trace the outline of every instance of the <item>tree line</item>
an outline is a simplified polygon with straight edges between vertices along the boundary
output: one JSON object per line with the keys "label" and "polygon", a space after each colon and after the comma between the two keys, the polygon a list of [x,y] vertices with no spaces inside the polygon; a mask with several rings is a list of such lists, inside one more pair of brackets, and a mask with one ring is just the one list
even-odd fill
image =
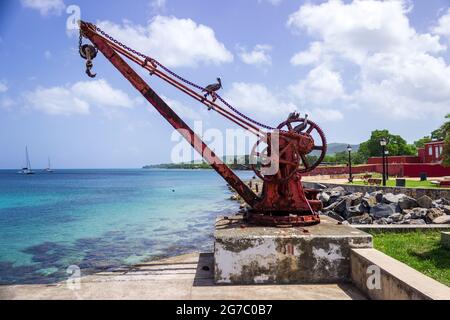
{"label": "tree line", "polygon": [[[378,157],[382,155],[382,148],[380,144],[380,139],[385,138],[388,142],[386,149],[389,153],[390,156],[417,155],[418,148],[423,148],[425,144],[434,140],[444,140],[443,163],[446,166],[450,166],[450,113],[444,118],[448,120],[439,128],[431,132],[431,134],[416,141],[412,144],[408,144],[406,140],[399,135],[395,135],[386,130],[376,130],[372,132],[370,138],[361,144],[358,150],[351,153],[353,164],[365,164],[370,157]],[[344,151],[333,154],[326,155],[323,161],[324,163],[337,164],[348,164],[348,151]],[[310,162],[313,162],[317,160],[317,156],[308,156]]]}

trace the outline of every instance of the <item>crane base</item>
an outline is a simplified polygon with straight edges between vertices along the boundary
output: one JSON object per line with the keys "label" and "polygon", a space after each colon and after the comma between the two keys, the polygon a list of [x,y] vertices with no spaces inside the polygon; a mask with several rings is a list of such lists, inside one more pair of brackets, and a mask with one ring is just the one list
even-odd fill
{"label": "crane base", "polygon": [[244,221],[242,215],[216,221],[214,252],[214,264],[215,284],[278,284],[313,283],[339,283],[350,281],[350,252],[352,248],[372,248],[372,236],[355,228],[343,225],[338,225],[336,220],[322,216],[322,223],[308,227],[286,228],[279,228],[249,225]]}

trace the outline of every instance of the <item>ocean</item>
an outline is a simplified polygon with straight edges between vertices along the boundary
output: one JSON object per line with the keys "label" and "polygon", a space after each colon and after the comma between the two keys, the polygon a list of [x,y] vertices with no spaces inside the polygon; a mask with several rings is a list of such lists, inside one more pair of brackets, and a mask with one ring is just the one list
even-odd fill
{"label": "ocean", "polygon": [[[239,203],[228,200],[231,194],[224,180],[212,170],[163,170],[154,169],[106,170],[57,170],[51,174],[38,171],[36,175],[25,176],[11,170],[0,170],[0,284],[19,284],[54,283],[68,278],[67,268],[72,265],[79,266],[83,275],[150,260],[197,251],[211,251],[213,244],[213,227],[216,216],[236,212]],[[241,178],[248,179],[253,176],[253,172],[237,172]]]}

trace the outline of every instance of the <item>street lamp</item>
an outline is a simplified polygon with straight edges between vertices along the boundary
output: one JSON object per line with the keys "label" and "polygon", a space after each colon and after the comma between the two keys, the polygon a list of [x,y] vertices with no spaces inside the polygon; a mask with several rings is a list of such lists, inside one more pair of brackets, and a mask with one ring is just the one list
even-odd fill
{"label": "street lamp", "polygon": [[352,169],[352,163],[351,156],[352,148],[350,144],[349,146],[348,144],[347,149],[349,156],[348,164],[349,166],[349,182],[351,183],[353,182]]}
{"label": "street lamp", "polygon": [[383,179],[383,186],[386,186],[386,149],[387,142],[385,138],[381,138],[380,140],[380,144],[382,148],[382,161],[383,171],[382,175]]}
{"label": "street lamp", "polygon": [[386,165],[386,180],[389,181],[389,151],[387,150],[385,151]]}

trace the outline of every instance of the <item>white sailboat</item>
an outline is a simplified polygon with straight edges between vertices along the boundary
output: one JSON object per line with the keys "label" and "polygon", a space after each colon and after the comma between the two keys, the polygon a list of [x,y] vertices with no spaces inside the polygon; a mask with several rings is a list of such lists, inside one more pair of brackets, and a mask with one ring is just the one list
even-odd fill
{"label": "white sailboat", "polygon": [[28,152],[28,148],[26,146],[26,163],[25,167],[23,167],[21,171],[19,171],[20,174],[31,175],[35,173],[31,168],[31,165]]}
{"label": "white sailboat", "polygon": [[55,171],[52,169],[51,168],[50,158],[48,158],[48,167],[44,170],[49,173],[53,173]]}

